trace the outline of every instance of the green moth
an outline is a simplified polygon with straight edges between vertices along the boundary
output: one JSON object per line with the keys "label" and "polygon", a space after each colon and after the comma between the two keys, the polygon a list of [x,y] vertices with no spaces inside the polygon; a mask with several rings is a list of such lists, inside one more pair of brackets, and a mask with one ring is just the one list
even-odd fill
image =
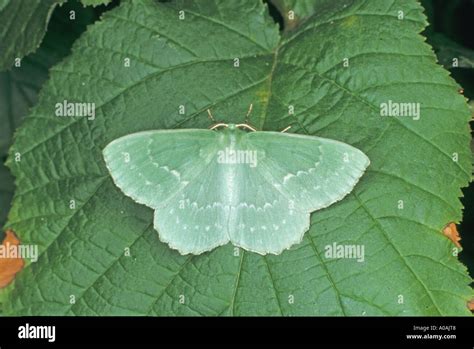
{"label": "green moth", "polygon": [[138,203],[151,207],[154,211],[154,228],[158,231],[160,239],[182,254],[200,254],[230,242],[236,246],[261,254],[278,254],[301,241],[310,224],[310,213],[328,206],[340,200],[352,190],[370,162],[365,154],[352,146],[335,140],[289,133],[258,131],[246,124],[229,124],[219,123],[208,129],[154,130],[131,134],[112,141],[103,151],[106,164],[117,187]]}

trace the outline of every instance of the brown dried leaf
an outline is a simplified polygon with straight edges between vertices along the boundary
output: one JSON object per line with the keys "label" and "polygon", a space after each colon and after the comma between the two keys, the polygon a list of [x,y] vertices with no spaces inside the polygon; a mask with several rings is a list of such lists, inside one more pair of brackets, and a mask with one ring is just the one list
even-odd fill
{"label": "brown dried leaf", "polygon": [[15,276],[24,266],[24,262],[22,258],[4,258],[8,256],[8,252],[12,247],[15,248],[21,243],[13,231],[9,229],[6,232],[5,237],[2,243],[0,257],[0,288],[4,288],[6,286],[11,283]]}
{"label": "brown dried leaf", "polygon": [[461,238],[457,230],[457,228],[455,224],[454,223],[450,223],[444,228],[443,233],[443,234],[449,238],[456,246],[456,247],[461,248],[461,246],[459,242],[461,239]]}

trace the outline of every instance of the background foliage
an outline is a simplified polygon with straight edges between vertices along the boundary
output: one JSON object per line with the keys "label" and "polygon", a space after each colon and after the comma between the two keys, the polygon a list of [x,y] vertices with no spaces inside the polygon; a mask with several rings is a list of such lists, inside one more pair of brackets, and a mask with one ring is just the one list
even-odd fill
{"label": "background foliage", "polygon": [[[36,242],[49,250],[36,265],[27,268],[8,292],[4,306],[7,313],[42,314],[399,314],[468,314],[464,303],[468,296],[465,274],[460,265],[445,254],[451,247],[449,241],[422,236],[428,252],[405,245],[406,234],[396,235],[399,230],[414,231],[414,226],[408,220],[395,226],[374,217],[374,206],[367,203],[378,198],[369,189],[377,185],[363,187],[349,200],[314,217],[312,230],[302,246],[279,257],[263,258],[243,252],[235,259],[230,248],[223,248],[199,259],[178,256],[159,243],[149,224],[151,220],[149,212],[119,196],[104,178],[97,151],[109,140],[137,129],[182,126],[205,127],[205,118],[155,119],[160,96],[151,83],[141,83],[149,76],[178,64],[187,64],[194,54],[205,60],[246,55],[251,67],[244,80],[237,75],[229,75],[219,91],[205,91],[216,99],[228,88],[238,91],[250,81],[248,91],[259,97],[253,121],[266,129],[280,129],[295,120],[285,119],[282,108],[295,99],[301,104],[319,98],[323,101],[296,122],[295,130],[340,139],[371,151],[375,159],[383,154],[384,148],[369,144],[363,137],[364,132],[381,134],[381,130],[350,119],[332,124],[336,113],[368,113],[364,106],[338,96],[340,89],[326,90],[326,95],[296,94],[284,90],[288,80],[295,77],[304,81],[297,64],[304,62],[304,68],[314,69],[311,55],[318,50],[299,56],[309,45],[303,38],[290,45],[293,30],[310,30],[313,24],[303,21],[319,9],[323,14],[317,21],[324,22],[324,11],[331,1],[275,1],[271,5],[270,12],[283,30],[280,60],[294,67],[290,69],[272,61],[271,53],[278,40],[270,18],[259,8],[248,14],[250,23],[260,30],[249,42],[238,33],[249,29],[227,17],[234,27],[217,29],[223,40],[218,52],[194,42],[175,41],[165,37],[164,44],[158,40],[153,47],[170,61],[159,59],[141,48],[153,42],[152,30],[164,30],[152,20],[152,11],[148,2],[135,1],[140,10],[129,7],[109,14],[76,43],[75,53],[52,70],[52,78],[43,91],[42,99],[18,137],[16,147],[37,148],[34,158],[62,160],[66,153],[54,152],[59,145],[76,159],[71,168],[63,169],[69,173],[90,176],[87,182],[74,178],[64,178],[35,193],[35,186],[57,175],[51,167],[44,166],[39,181],[16,174],[19,185],[9,224],[17,230],[24,241]],[[68,2],[54,11],[43,43],[35,53],[25,58],[22,70],[12,69],[0,75],[1,100],[0,116],[7,126],[0,143],[4,159],[11,140],[11,135],[36,100],[38,91],[47,77],[48,69],[70,53],[70,47],[87,25],[97,20],[99,14],[118,6],[118,2],[94,8]],[[107,115],[119,115],[121,127],[104,124],[90,128],[78,122],[75,130],[43,149],[41,144],[59,129],[69,130],[72,124],[48,120],[47,109],[59,96],[108,99],[98,91],[113,92],[112,84],[127,84],[135,78],[126,75],[116,80],[117,72],[99,67],[101,62],[122,59],[124,54],[132,55],[140,51],[139,64],[134,73],[144,88],[140,92],[151,104],[151,108],[142,107],[147,103],[121,92]],[[472,1],[452,1],[449,6],[440,1],[423,1],[432,25],[425,32],[442,62],[464,86],[466,96],[472,98],[472,43],[452,18],[463,18]],[[313,263],[324,243],[334,241],[334,234],[349,241],[360,240],[372,247],[392,245],[367,271],[341,263]],[[435,207],[438,217],[415,217],[422,233],[440,230],[442,222],[458,219],[457,193],[448,191],[465,180],[465,175],[455,175],[454,184],[439,193],[450,204]],[[61,187],[70,189],[81,204],[81,211],[73,217],[59,206],[40,204],[45,197],[60,199],[65,192]],[[236,107],[249,104],[252,95],[243,93],[241,98],[226,97],[214,112],[221,115],[245,115]],[[8,210],[7,202],[13,191],[12,180],[5,167],[0,170],[3,212]],[[387,302],[376,288],[397,295],[401,286],[412,299],[403,308]],[[82,80],[97,82],[88,77],[91,61],[103,78],[93,90],[75,89]],[[421,27],[422,20],[413,1],[398,1],[398,5],[406,9],[414,28]],[[125,45],[118,36],[116,42],[101,41],[100,37],[115,31],[129,37],[131,29],[136,36]],[[465,249],[460,257],[468,263],[472,236],[465,224],[461,229]],[[109,220],[130,231],[119,232],[107,229],[110,224],[99,220],[112,212],[121,214]],[[366,183],[375,182],[382,188],[393,182],[374,172],[367,175]],[[218,80],[213,74],[214,69],[200,68],[187,74]],[[370,228],[375,224],[379,235],[366,240],[365,231],[354,232],[354,226]],[[191,10],[199,17],[217,19],[216,13],[198,7]],[[199,88],[188,81],[192,87],[183,86],[196,102],[202,98]],[[427,184],[396,183],[402,193]],[[462,68],[453,68],[449,63],[453,53],[462,57]],[[131,245],[133,258],[120,258],[124,245]],[[77,21],[63,21],[72,8],[78,11]],[[204,104],[191,106],[196,117],[210,105]],[[466,217],[473,217],[471,200],[465,197]],[[297,18],[289,23],[286,14],[289,8],[296,8]],[[180,305],[180,293],[191,294],[190,304]],[[56,220],[42,228],[39,220],[47,218],[50,213]],[[369,205],[352,218],[347,214],[363,204]],[[326,89],[324,81],[314,87],[307,81],[309,91]],[[290,293],[298,299],[294,307],[287,304]],[[330,48],[332,31],[322,32]],[[365,23],[376,27],[383,24],[375,18]],[[124,115],[142,114],[140,123]],[[66,295],[77,295],[77,303],[71,305]],[[450,84],[440,72],[436,82]],[[433,274],[436,268],[444,268],[438,280]],[[409,260],[397,255],[422,254]],[[349,229],[336,225],[344,218]],[[173,115],[172,109],[162,111],[161,115]],[[384,238],[384,229],[396,241]],[[406,35],[417,32],[407,25]],[[171,79],[159,86],[174,86]],[[439,264],[421,260],[428,256]],[[369,7],[364,10],[376,12],[382,9]],[[310,118],[321,115],[316,124]],[[282,116],[278,120],[267,115]],[[92,193],[90,201],[84,193]]]}

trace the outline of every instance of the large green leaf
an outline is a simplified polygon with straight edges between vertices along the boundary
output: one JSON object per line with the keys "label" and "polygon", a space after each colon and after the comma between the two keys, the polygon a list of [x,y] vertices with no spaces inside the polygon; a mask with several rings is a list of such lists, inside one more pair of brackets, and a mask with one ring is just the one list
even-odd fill
{"label": "large green leaf", "polygon": [[[340,0],[318,10],[301,25],[281,37],[265,6],[254,0],[226,1],[187,1],[160,3],[150,0],[134,0],[107,13],[101,22],[94,25],[75,44],[72,55],[54,68],[37,105],[18,132],[11,153],[21,152],[21,162],[9,161],[18,185],[8,222],[26,243],[40,244],[40,260],[27,266],[19,275],[3,306],[8,314],[52,314],[111,315],[115,314],[182,315],[319,315],[467,315],[466,302],[472,295],[466,270],[452,253],[453,245],[441,232],[446,223],[461,220],[460,188],[471,179],[471,162],[468,107],[456,84],[436,62],[432,50],[418,33],[427,25],[420,6],[415,0],[378,1]],[[161,242],[152,227],[152,211],[124,196],[113,184],[100,153],[111,140],[136,131],[183,127],[208,127],[205,110],[210,108],[218,120],[242,122],[249,103],[255,106],[250,122],[265,130],[279,130],[292,124],[292,131],[336,139],[358,147],[370,157],[372,164],[353,193],[337,204],[312,214],[312,225],[303,242],[280,255],[265,257],[226,246],[198,256],[182,256]],[[96,103],[96,119],[55,117],[54,105],[64,100]],[[380,104],[389,100],[421,103],[421,120],[380,116]],[[365,261],[325,258],[325,246],[335,243],[364,245]],[[130,67],[124,67],[125,58],[130,58]],[[349,58],[349,67],[343,67],[344,58]],[[185,106],[185,115],[179,113],[180,105]],[[70,200],[75,200],[76,208],[70,209]]]}

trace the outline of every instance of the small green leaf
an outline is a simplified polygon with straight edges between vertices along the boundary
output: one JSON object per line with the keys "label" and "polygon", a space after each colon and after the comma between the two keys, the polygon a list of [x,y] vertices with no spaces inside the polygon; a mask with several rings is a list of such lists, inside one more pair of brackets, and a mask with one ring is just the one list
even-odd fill
{"label": "small green leaf", "polygon": [[95,7],[101,5],[105,5],[109,4],[112,0],[81,0],[82,4],[85,6],[91,6]]}
{"label": "small green leaf", "polygon": [[[6,220],[7,214],[10,208],[10,204],[14,189],[13,182],[13,177],[8,169],[2,163],[0,166],[0,231],[3,225]],[[0,234],[0,238],[4,237],[3,236],[3,230]]]}
{"label": "small green leaf", "polygon": [[8,6],[6,5],[12,0],[0,0],[0,12],[4,7]]}
{"label": "small green leaf", "polygon": [[38,52],[24,59],[21,67],[12,69],[12,70],[0,73],[0,116],[3,126],[0,130],[0,152],[3,156],[6,155],[9,146],[10,146],[14,130],[18,127],[30,108],[36,101],[38,92],[42,84],[46,80],[48,70],[49,62],[51,55],[47,50],[41,49]]}
{"label": "small green leaf", "polygon": [[325,6],[331,6],[331,2],[334,2],[334,0],[272,0],[271,2],[278,8],[283,18],[285,25],[286,30],[292,29],[300,25],[302,21],[313,15],[317,11],[324,11]]}
{"label": "small green leaf", "polygon": [[474,68],[474,50],[464,47],[458,44],[445,35],[440,33],[433,33],[429,38],[430,43],[432,44],[438,57],[439,63],[444,65],[446,69],[458,68]]}
{"label": "small green leaf", "polygon": [[0,71],[6,70],[15,64],[20,63],[15,61],[36,50],[39,46],[43,38],[52,12],[55,6],[64,2],[67,0],[4,0],[0,5],[0,23],[2,23],[0,30],[0,52],[2,52],[0,59]]}
{"label": "small green leaf", "polygon": [[[446,71],[436,64],[434,53],[419,34],[427,24],[420,5],[416,0],[375,1],[341,0],[314,9],[314,15],[281,36],[263,4],[253,0],[227,1],[182,1],[162,3],[149,0],[133,0],[110,11],[78,40],[70,57],[54,67],[38,103],[19,130],[10,154],[21,152],[22,162],[8,162],[16,178],[17,190],[8,223],[25,243],[39,244],[40,258],[20,272],[13,287],[5,296],[4,312],[15,315],[467,315],[466,301],[472,297],[468,272],[453,253],[453,245],[441,232],[446,223],[461,221],[460,189],[471,180],[471,161],[468,106]],[[218,121],[241,123],[251,102],[255,106],[249,122],[264,130],[280,130],[292,124],[292,132],[335,139],[355,146],[368,155],[372,164],[354,191],[342,201],[311,215],[311,226],[302,243],[278,256],[262,256],[225,246],[198,256],[182,256],[160,242],[152,226],[153,211],[124,196],[111,180],[102,158],[102,150],[111,140],[133,132],[158,129],[209,127],[206,109],[210,108]],[[95,103],[95,118],[55,116],[55,104],[64,102]],[[421,103],[420,116],[381,116],[381,107],[389,102]],[[339,258],[329,251],[336,246],[365,248],[364,258]]]}

